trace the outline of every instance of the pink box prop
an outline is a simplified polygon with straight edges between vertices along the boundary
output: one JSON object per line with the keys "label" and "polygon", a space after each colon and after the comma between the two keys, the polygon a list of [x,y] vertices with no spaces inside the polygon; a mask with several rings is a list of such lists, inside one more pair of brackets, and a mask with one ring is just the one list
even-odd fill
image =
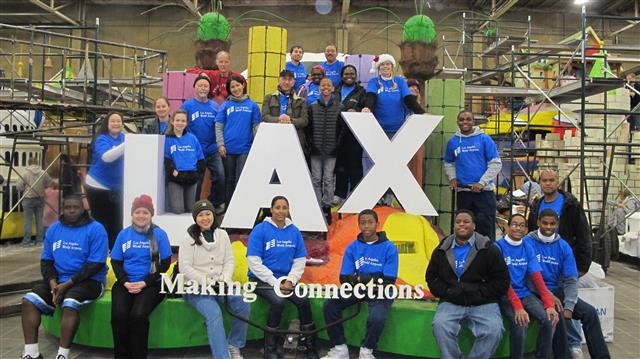
{"label": "pink box prop", "polygon": [[349,64],[355,66],[357,70],[358,75],[358,79],[361,83],[365,90],[370,79],[376,76],[376,74],[371,72],[371,64],[375,56],[366,54],[354,54],[350,55],[346,58],[345,64]]}
{"label": "pink box prop", "polygon": [[163,95],[169,99],[170,105],[171,113],[175,112],[185,100],[192,98],[194,96],[193,83],[198,74],[189,73],[182,71],[168,71],[163,76]]}

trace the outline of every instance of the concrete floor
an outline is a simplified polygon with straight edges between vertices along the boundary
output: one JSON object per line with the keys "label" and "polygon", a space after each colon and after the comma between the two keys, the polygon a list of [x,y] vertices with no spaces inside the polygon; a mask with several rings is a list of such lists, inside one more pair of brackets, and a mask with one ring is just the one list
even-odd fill
{"label": "concrete floor", "polygon": [[[606,281],[615,287],[615,317],[614,342],[608,345],[613,358],[621,358],[636,359],[640,358],[640,302],[640,268],[636,265],[619,262],[612,262]],[[0,248],[0,285],[40,279],[38,260],[41,248],[23,248],[16,244],[2,244]],[[19,358],[23,345],[20,316],[0,319],[0,358]],[[152,359],[185,358],[211,358],[208,347],[168,350],[153,350],[148,357]],[[73,346],[71,358],[112,358],[112,351],[80,346]],[[40,340],[40,350],[46,358],[54,358],[57,351],[57,338],[41,331]],[[261,358],[261,342],[255,341],[249,343],[243,351],[244,358]],[[9,295],[0,297],[0,306],[19,302],[21,295]],[[381,353],[377,353],[375,357],[392,359],[401,358],[400,356]],[[321,355],[327,352],[329,346],[327,342],[320,341]],[[357,358],[357,348],[351,348],[352,358]],[[588,358],[587,346],[583,346],[584,357]]]}

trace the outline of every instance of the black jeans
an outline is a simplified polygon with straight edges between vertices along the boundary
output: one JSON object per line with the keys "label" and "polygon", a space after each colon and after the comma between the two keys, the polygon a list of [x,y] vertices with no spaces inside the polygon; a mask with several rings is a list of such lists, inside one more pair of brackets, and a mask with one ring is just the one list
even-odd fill
{"label": "black jeans", "polygon": [[251,281],[255,280],[257,283],[257,287],[255,293],[269,301],[271,304],[267,320],[267,326],[273,328],[279,327],[283,310],[285,306],[285,302],[289,301],[295,305],[298,311],[300,323],[302,325],[311,324],[313,323],[310,303],[308,299],[298,297],[293,294],[289,298],[284,298],[277,295],[274,290],[269,284],[258,279],[250,278]]}
{"label": "black jeans", "polygon": [[[368,303],[368,308],[369,312],[366,324],[366,333],[361,346],[370,349],[376,349],[380,337],[383,331],[387,316],[393,302],[393,300],[385,299],[374,299],[372,300],[358,299],[353,296],[349,298],[328,299],[323,307],[325,321],[327,324],[332,323],[342,318],[342,313],[344,309],[361,301]],[[327,330],[332,346],[342,345],[346,343],[343,325],[339,324],[327,328]]]}
{"label": "black jeans", "polygon": [[362,148],[356,139],[351,135],[346,135],[342,145],[338,148],[335,171],[336,176],[335,189],[334,193],[335,195],[344,199],[347,198],[348,194],[353,191],[363,177],[362,158]]}
{"label": "black jeans", "polygon": [[466,209],[472,211],[476,219],[476,231],[481,234],[488,237],[495,242],[496,202],[495,193],[492,191],[483,191],[479,192],[463,191],[457,191],[457,209]]}
{"label": "black jeans", "polygon": [[159,283],[146,287],[139,294],[132,294],[128,292],[123,283],[116,282],[112,289],[112,313],[111,320],[114,343],[114,357],[117,359],[123,359],[127,358],[136,359],[146,359],[148,348],[149,317],[153,310],[160,304],[164,297],[160,292],[160,287]]}
{"label": "black jeans", "polygon": [[[582,326],[590,357],[594,359],[607,359],[611,357],[604,339],[599,319],[596,311],[594,307],[578,298],[578,299],[573,311],[572,318],[580,321]],[[553,351],[556,358],[571,358],[566,331],[567,320],[561,315],[561,319],[558,323],[556,329],[553,339]],[[559,287],[552,292],[562,301],[564,300],[564,294],[563,289]]]}
{"label": "black jeans", "polygon": [[109,244],[109,249],[111,250],[119,233],[122,229],[123,219],[122,196],[120,192],[100,189],[89,186],[85,186],[87,197],[90,207],[91,216],[105,227],[108,236]]}

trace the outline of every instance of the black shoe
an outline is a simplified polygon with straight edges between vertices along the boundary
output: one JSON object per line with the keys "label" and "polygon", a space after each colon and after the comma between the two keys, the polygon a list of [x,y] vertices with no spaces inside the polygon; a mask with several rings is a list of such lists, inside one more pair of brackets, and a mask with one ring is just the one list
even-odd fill
{"label": "black shoe", "polygon": [[325,206],[326,207],[322,207],[322,211],[327,223],[327,225],[331,225],[332,221],[331,207]]}
{"label": "black shoe", "polygon": [[[319,357],[316,346],[316,334],[309,335],[301,335],[299,343],[299,347],[304,348],[306,359],[319,359]],[[302,325],[301,328],[302,331],[311,331],[315,330],[315,326],[312,322],[311,324]]]}
{"label": "black shoe", "polygon": [[23,356],[22,355],[21,359],[43,359],[42,353],[41,355],[40,353],[37,357],[33,357],[29,355]]}
{"label": "black shoe", "polygon": [[[264,344],[264,359],[282,359],[282,356],[278,353],[277,348],[278,337],[277,334],[270,333],[265,331]],[[275,329],[274,327],[269,329]]]}

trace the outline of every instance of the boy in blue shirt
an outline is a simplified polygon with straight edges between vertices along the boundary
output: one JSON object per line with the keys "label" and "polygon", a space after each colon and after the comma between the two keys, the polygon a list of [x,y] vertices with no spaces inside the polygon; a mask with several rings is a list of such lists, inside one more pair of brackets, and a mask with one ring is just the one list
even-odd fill
{"label": "boy in blue shirt", "polygon": [[[204,74],[200,74],[194,81],[194,87],[195,97],[184,102],[180,108],[187,112],[189,121],[188,132],[192,133],[199,141],[205,156],[205,166],[209,169],[211,182],[211,191],[208,200],[213,203],[215,210],[215,214],[220,214],[224,212],[223,205],[225,198],[225,175],[224,168],[221,157],[218,150],[215,133],[215,119],[219,109],[217,104],[208,98],[211,82],[208,76]],[[196,189],[196,201],[200,199],[204,172],[202,172],[199,177]]]}
{"label": "boy in blue shirt", "polygon": [[291,61],[286,62],[285,69],[294,73],[295,79],[295,83],[293,89],[297,93],[302,86],[306,81],[307,76],[307,72],[305,66],[301,62],[303,57],[304,51],[302,47],[298,45],[293,45],[290,50],[290,55]]}
{"label": "boy in blue shirt", "polygon": [[448,141],[444,158],[445,171],[450,181],[450,188],[457,191],[457,209],[467,209],[473,212],[477,220],[477,232],[488,237],[493,241],[495,240],[496,205],[493,180],[501,170],[502,166],[495,142],[478,127],[474,126],[474,117],[472,111],[464,110],[458,114],[457,121],[460,130]]}
{"label": "boy in blue shirt", "polygon": [[[540,265],[537,260],[535,250],[521,239],[527,234],[526,219],[522,214],[514,214],[509,221],[508,234],[495,243],[503,255],[508,269],[511,283],[506,297],[503,297],[500,303],[501,311],[510,321],[510,357],[516,359],[524,357],[524,345],[530,316],[538,320],[541,326],[536,345],[536,358],[552,358],[552,341],[554,328],[560,318],[554,308],[552,296],[546,287],[541,272]],[[532,293],[527,286],[527,280],[532,280],[538,291],[540,298]]]}
{"label": "boy in blue shirt", "polygon": [[570,246],[557,232],[558,226],[558,215],[553,209],[547,208],[539,214],[537,222],[538,230],[530,233],[523,239],[535,250],[538,261],[542,269],[542,273],[546,286],[553,294],[556,308],[566,320],[560,320],[555,332],[553,342],[553,351],[556,358],[571,358],[566,331],[567,322],[573,318],[581,321],[585,337],[591,358],[611,358],[603,336],[598,316],[594,307],[578,298],[578,272],[574,255]]}
{"label": "boy in blue shirt", "polygon": [[[355,286],[363,287],[370,282],[374,284],[394,285],[397,277],[398,269],[398,251],[396,247],[386,236],[385,232],[376,232],[378,225],[378,218],[376,212],[370,209],[365,209],[358,214],[358,222],[360,233],[357,239],[346,248],[340,272],[340,283],[349,283]],[[359,302],[364,301],[368,303],[369,311],[366,333],[359,354],[360,359],[373,359],[373,352],[383,331],[388,312],[391,307],[393,300],[389,299],[376,299],[369,297],[359,298],[352,296],[347,298],[329,299],[325,302],[324,309],[325,323],[333,323],[342,319],[342,311],[348,307]],[[349,354],[342,324],[338,324],[327,328],[328,335],[333,346],[323,359],[349,359]],[[368,288],[367,296],[372,296],[371,289]]]}
{"label": "boy in blue shirt", "polygon": [[106,279],[107,267],[105,266],[107,254],[108,242],[106,231],[100,223],[93,220],[85,210],[80,196],[70,196],[63,199],[62,213],[58,221],[49,227],[46,233],[41,259],[41,269],[43,280],[35,284],[32,291],[26,294],[22,301],[22,321],[25,344],[22,359],[42,359],[38,345],[38,331],[42,314],[53,315],[55,308],[60,307],[62,311],[62,317],[59,348],[56,359],[67,359],[74,336],[79,324],[79,311],[82,306],[98,298],[102,293]]}

